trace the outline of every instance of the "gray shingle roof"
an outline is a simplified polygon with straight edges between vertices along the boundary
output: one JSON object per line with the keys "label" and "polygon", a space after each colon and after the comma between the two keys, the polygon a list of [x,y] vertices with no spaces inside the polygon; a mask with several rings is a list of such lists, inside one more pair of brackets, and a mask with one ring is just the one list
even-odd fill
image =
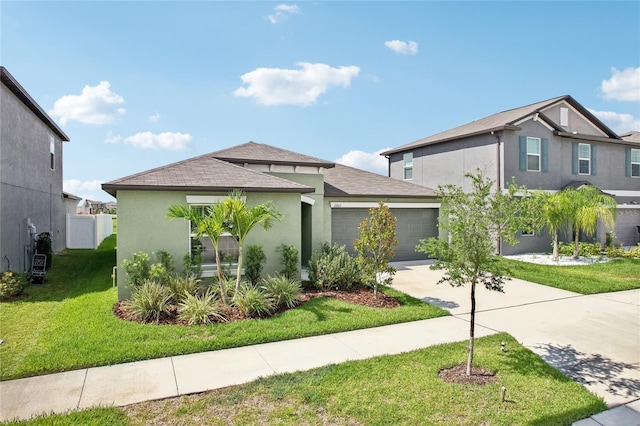
{"label": "gray shingle roof", "polygon": [[335,163],[268,145],[250,141],[250,142],[214,152],[211,155],[216,158],[233,163],[281,164],[282,165],[302,165],[329,168],[334,167]]}
{"label": "gray shingle roof", "polygon": [[640,132],[638,131],[631,131],[624,134],[620,135],[623,140],[629,142],[636,143],[640,144]]}
{"label": "gray shingle roof", "polygon": [[398,198],[434,197],[435,193],[432,189],[407,182],[339,164],[336,164],[334,168],[325,170],[324,174],[325,178],[325,183],[324,188],[326,197],[357,197],[374,196]]}
{"label": "gray shingle roof", "polygon": [[382,152],[381,155],[387,155],[405,151],[419,147],[445,142],[475,135],[488,133],[492,131],[496,131],[514,128],[516,122],[535,113],[539,113],[544,120],[558,131],[562,131],[554,122],[545,117],[541,110],[559,102],[564,101],[570,104],[595,124],[610,137],[615,139],[619,139],[619,137],[584,107],[568,95],[562,96],[494,114],[449,130]]}
{"label": "gray shingle roof", "polygon": [[102,189],[114,196],[118,189],[167,190],[229,191],[233,189],[239,189],[249,192],[282,192],[305,193],[314,192],[313,188],[284,179],[232,164],[215,158],[210,153],[202,156],[196,157],[136,174],[102,184]]}

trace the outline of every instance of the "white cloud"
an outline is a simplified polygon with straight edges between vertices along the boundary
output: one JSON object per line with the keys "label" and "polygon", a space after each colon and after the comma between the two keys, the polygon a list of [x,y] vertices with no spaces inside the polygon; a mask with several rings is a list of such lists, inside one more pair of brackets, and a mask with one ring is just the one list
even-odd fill
{"label": "white cloud", "polygon": [[102,125],[112,123],[120,116],[124,115],[126,110],[118,106],[125,102],[123,97],[111,91],[109,81],[101,81],[97,86],[85,86],[80,95],[67,95],[62,97],[55,102],[53,109],[49,111],[50,115],[60,118],[61,125],[65,125],[70,120],[74,120],[86,124]]}
{"label": "white cloud", "polygon": [[632,130],[640,131],[640,119],[634,118],[631,114],[611,112],[612,111],[598,111],[591,109],[587,109],[615,132],[619,134]]}
{"label": "white cloud", "polygon": [[189,134],[167,132],[156,134],[148,131],[138,133],[125,139],[124,142],[129,143],[138,148],[145,149],[155,149],[178,150],[186,149],[189,145],[193,137]]}
{"label": "white cloud", "polygon": [[273,24],[276,24],[281,22],[286,21],[291,14],[296,14],[300,12],[300,8],[296,5],[280,4],[274,8],[275,12],[274,14],[268,16],[269,21]]}
{"label": "white cloud", "polygon": [[160,119],[160,115],[159,112],[156,111],[153,115],[149,116],[148,119],[151,122],[156,122]]}
{"label": "white cloud", "polygon": [[296,64],[302,69],[258,68],[239,77],[247,87],[241,87],[234,91],[234,95],[242,97],[253,97],[260,103],[266,105],[297,105],[308,106],[314,103],[320,95],[325,93],[330,86],[336,86],[349,87],[352,79],[359,74],[360,68],[356,66],[344,66],[336,68],[320,63],[314,63],[301,62]]}
{"label": "white cloud", "polygon": [[392,41],[387,41],[383,44],[391,50],[399,54],[414,55],[418,53],[418,44],[414,41],[405,42],[398,40],[390,40]]}
{"label": "white cloud", "polygon": [[114,135],[112,131],[108,131],[104,142],[109,143],[116,144],[114,143],[119,143],[121,140],[122,139],[120,135]]}
{"label": "white cloud", "polygon": [[338,158],[335,162],[341,164],[368,171],[386,176],[388,175],[388,161],[385,157],[380,155],[380,153],[391,148],[386,148],[375,152],[369,153],[358,150],[352,150]]}
{"label": "white cloud", "polygon": [[68,193],[81,197],[84,199],[98,200],[107,199],[113,198],[101,190],[101,184],[104,182],[99,180],[85,181],[81,181],[76,179],[63,180],[63,190]]}
{"label": "white cloud", "polygon": [[611,68],[612,76],[610,79],[602,81],[600,89],[605,99],[609,100],[628,101],[640,101],[640,67],[636,68],[629,67],[622,71],[620,71],[615,68]]}

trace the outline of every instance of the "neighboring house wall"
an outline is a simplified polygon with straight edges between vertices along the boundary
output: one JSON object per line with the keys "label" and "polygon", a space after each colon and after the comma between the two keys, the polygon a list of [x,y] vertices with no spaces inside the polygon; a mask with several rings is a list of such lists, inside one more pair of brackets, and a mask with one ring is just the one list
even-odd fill
{"label": "neighboring house wall", "polygon": [[[9,266],[15,270],[23,270],[29,267],[31,254],[25,249],[30,245],[26,225],[27,217],[35,225],[37,232],[52,232],[53,252],[61,252],[65,247],[66,229],[65,216],[66,210],[62,192],[62,140],[38,117],[4,84],[0,84],[1,109],[0,160],[0,254],[3,271]],[[51,166],[51,140],[54,148],[53,170]]]}
{"label": "neighboring house wall", "polygon": [[[181,269],[183,257],[190,251],[190,229],[189,222],[182,219],[171,219],[167,217],[169,206],[176,204],[187,204],[186,197],[190,195],[224,196],[228,193],[204,193],[173,191],[131,191],[119,190],[117,194],[118,204],[117,262],[118,268],[118,298],[121,300],[130,296],[130,292],[126,287],[127,278],[121,263],[126,259],[131,259],[133,253],[141,251],[149,253],[165,250],[173,256],[175,269]],[[300,250],[300,225],[301,221],[300,194],[263,192],[265,193],[246,193],[247,204],[251,206],[270,200],[283,216],[283,220],[273,222],[272,228],[266,231],[259,226],[253,229],[245,242],[245,255],[247,246],[254,244],[262,245],[267,258],[264,266],[263,275],[274,274],[282,268],[280,264],[280,254],[275,250],[282,244],[291,245]],[[139,212],[145,212],[144,216]]]}
{"label": "neighboring house wall", "polygon": [[[497,176],[499,153],[495,136],[487,134],[458,140],[440,144],[430,145],[418,148],[411,151],[413,155],[413,164],[412,179],[407,179],[408,182],[431,188],[436,188],[440,185],[453,184],[468,189],[469,185],[468,180],[464,178],[465,173],[474,173],[478,168],[485,171],[486,175],[497,181]],[[403,153],[390,154],[390,176],[400,180],[404,180],[404,166]]]}

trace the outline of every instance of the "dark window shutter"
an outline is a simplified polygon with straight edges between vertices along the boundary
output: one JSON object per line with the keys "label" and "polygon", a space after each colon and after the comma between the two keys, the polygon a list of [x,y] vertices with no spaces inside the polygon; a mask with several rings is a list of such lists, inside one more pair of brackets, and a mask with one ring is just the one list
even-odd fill
{"label": "dark window shutter", "polygon": [[631,148],[627,147],[625,149],[625,176],[630,178],[631,174]]}
{"label": "dark window shutter", "polygon": [[541,171],[544,172],[548,172],[548,141],[545,137],[541,141]]}
{"label": "dark window shutter", "polygon": [[578,174],[578,143],[576,142],[572,142],[572,174]]}
{"label": "dark window shutter", "polygon": [[527,147],[526,136],[519,136],[519,167],[520,171],[526,171],[527,169]]}
{"label": "dark window shutter", "polygon": [[591,175],[596,177],[597,173],[597,147],[594,143],[591,146]]}

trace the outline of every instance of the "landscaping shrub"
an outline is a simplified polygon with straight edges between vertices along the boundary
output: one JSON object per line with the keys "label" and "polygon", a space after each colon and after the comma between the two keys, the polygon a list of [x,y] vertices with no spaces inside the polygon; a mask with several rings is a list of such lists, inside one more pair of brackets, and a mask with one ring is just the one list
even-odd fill
{"label": "landscaping shrub", "polygon": [[283,268],[280,272],[281,274],[290,279],[295,279],[298,273],[299,253],[296,247],[288,245],[282,244],[277,249],[278,252],[281,253],[281,265],[283,265]]}
{"label": "landscaping shrub", "polygon": [[197,276],[187,273],[187,275],[175,275],[169,278],[168,285],[170,290],[175,300],[179,302],[184,300],[187,296],[191,295],[195,295],[199,287],[201,280]]}
{"label": "landscaping shrub", "polygon": [[233,300],[233,304],[241,310],[247,317],[262,317],[270,315],[274,310],[274,303],[263,290],[250,284],[245,282],[240,287]]}
{"label": "landscaping shrub", "polygon": [[634,247],[629,250],[625,250],[621,247],[610,247],[606,249],[606,253],[607,257],[612,258],[623,258],[636,259],[640,259],[640,243],[635,247]]}
{"label": "landscaping shrub", "polygon": [[201,247],[199,247],[193,250],[193,254],[189,253],[185,254],[183,258],[183,265],[185,273],[195,276],[200,278],[202,274],[202,262]]}
{"label": "landscaping shrub", "polygon": [[316,286],[324,290],[333,289],[347,289],[360,283],[360,270],[356,260],[346,251],[346,247],[335,244],[324,243],[321,250],[312,254],[309,264],[309,280]]}
{"label": "landscaping shrub", "polygon": [[[579,242],[579,256],[600,256],[602,252],[602,248],[599,242],[591,243]],[[573,256],[574,250],[574,243],[564,243],[560,242],[558,246],[559,254],[569,256]]]}
{"label": "landscaping shrub", "polygon": [[264,262],[266,261],[266,256],[261,245],[250,245],[247,250],[245,264],[245,276],[254,286],[257,285],[260,280]]}
{"label": "landscaping shrub", "polygon": [[126,273],[128,278],[128,287],[133,290],[139,286],[145,281],[149,279],[151,266],[149,253],[141,252],[137,252],[132,255],[132,260],[126,259],[122,262],[122,267]]}
{"label": "landscaping shrub", "polygon": [[168,313],[168,305],[171,295],[169,288],[152,280],[145,280],[132,291],[132,296],[129,302],[125,307],[128,311],[132,313],[138,318],[144,320],[148,320],[153,319],[157,323],[163,313]]}
{"label": "landscaping shrub", "polygon": [[273,301],[276,308],[284,306],[289,308],[293,308],[302,295],[302,289],[300,284],[294,280],[282,275],[278,275],[273,277],[270,276],[264,280],[263,288],[266,293]]}
{"label": "landscaping shrub", "polygon": [[179,318],[187,321],[189,325],[199,325],[210,324],[212,321],[211,316],[220,320],[225,320],[220,311],[220,304],[216,296],[215,292],[210,289],[200,296],[187,293],[179,304]]}
{"label": "landscaping shrub", "polygon": [[35,245],[35,250],[36,254],[42,254],[46,255],[46,269],[49,270],[52,264],[53,254],[51,236],[50,232],[44,232],[37,235]]}
{"label": "landscaping shrub", "polygon": [[0,278],[0,299],[5,299],[13,297],[21,294],[27,281],[26,274],[17,273],[12,271],[3,272]]}

